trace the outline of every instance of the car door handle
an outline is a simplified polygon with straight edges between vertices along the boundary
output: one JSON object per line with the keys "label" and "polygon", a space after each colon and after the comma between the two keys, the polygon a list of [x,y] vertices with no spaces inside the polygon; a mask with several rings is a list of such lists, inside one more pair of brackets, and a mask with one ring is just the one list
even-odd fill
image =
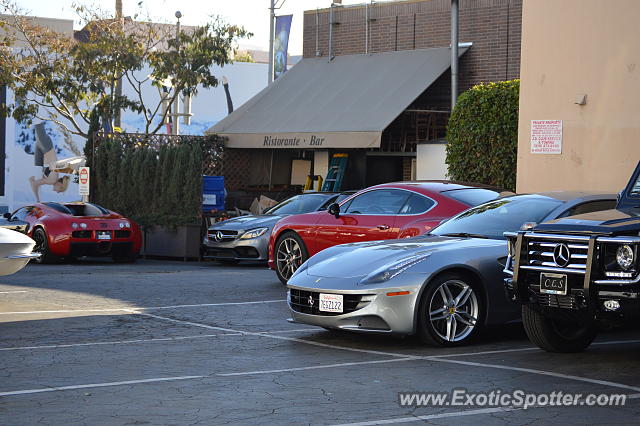
{"label": "car door handle", "polygon": [[380,224],[382,225],[377,225],[377,228],[381,230],[388,230],[390,227],[388,225]]}

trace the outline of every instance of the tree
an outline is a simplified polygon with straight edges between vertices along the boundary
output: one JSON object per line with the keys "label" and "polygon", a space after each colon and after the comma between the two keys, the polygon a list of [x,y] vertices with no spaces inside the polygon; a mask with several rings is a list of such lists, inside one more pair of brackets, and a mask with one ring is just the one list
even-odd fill
{"label": "tree", "polygon": [[490,184],[515,191],[518,128],[519,88],[519,80],[514,80],[477,85],[460,95],[448,123],[447,132],[446,162],[448,166],[448,174],[452,179]]}
{"label": "tree", "polygon": [[[195,95],[199,86],[206,88],[218,86],[218,80],[211,72],[211,65],[223,65],[231,63],[237,39],[252,36],[242,27],[228,24],[218,18],[203,26],[191,28],[176,35],[174,26],[130,19],[115,19],[83,6],[76,7],[77,14],[86,25],[82,31],[76,33],[75,39],[40,26],[11,0],[0,0],[0,25],[0,85],[7,85],[14,93],[15,102],[4,106],[0,112],[17,120],[28,122],[35,118],[52,121],[70,133],[88,138],[92,110],[113,127],[113,121],[119,110],[130,110],[144,117],[145,133],[154,134],[162,128],[170,106],[174,104],[179,95]],[[163,89],[164,101],[145,99],[142,88],[148,83]],[[119,95],[116,86],[121,79],[132,87],[134,96]],[[150,75],[140,75],[144,67],[150,69]]]}

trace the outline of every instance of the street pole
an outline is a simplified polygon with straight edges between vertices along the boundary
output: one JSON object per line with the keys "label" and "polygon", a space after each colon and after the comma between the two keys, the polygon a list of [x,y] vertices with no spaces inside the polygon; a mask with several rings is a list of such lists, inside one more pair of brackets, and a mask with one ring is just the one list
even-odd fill
{"label": "street pole", "polygon": [[[120,27],[120,31],[124,31],[124,26],[123,9],[122,0],[115,0],[116,18]],[[123,81],[121,76],[116,83],[115,89],[117,98],[122,96],[122,87]],[[115,112],[114,123],[115,126],[121,128],[121,111],[119,107]]]}
{"label": "street pole", "polygon": [[[174,103],[172,106],[173,110],[172,121],[172,134],[179,135],[179,116],[180,110],[179,106],[180,102],[180,96],[178,95],[175,99]],[[177,18],[176,31],[176,47],[179,53],[179,47],[180,25],[180,19],[182,15],[180,11],[175,11],[175,17]]]}
{"label": "street pole", "polygon": [[269,53],[268,82],[269,84],[273,82],[274,74],[274,38],[275,6],[275,0],[270,0],[270,28],[269,49]]}
{"label": "street pole", "polygon": [[451,0],[451,110],[453,110],[457,101],[458,89],[458,50],[459,40],[458,42],[459,34],[459,9],[458,0]]}

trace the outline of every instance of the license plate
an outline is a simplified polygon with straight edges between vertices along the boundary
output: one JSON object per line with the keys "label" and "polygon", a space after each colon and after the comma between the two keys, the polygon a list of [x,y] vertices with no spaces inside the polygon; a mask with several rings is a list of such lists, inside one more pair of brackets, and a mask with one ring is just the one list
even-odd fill
{"label": "license plate", "polygon": [[335,294],[326,294],[320,293],[319,298],[319,310],[325,312],[343,313],[343,295]]}
{"label": "license plate", "polygon": [[108,231],[97,231],[97,239],[102,240],[110,240],[111,238],[111,233]]}
{"label": "license plate", "polygon": [[567,275],[563,274],[541,273],[540,280],[540,289],[541,293],[551,294],[558,295],[567,295]]}

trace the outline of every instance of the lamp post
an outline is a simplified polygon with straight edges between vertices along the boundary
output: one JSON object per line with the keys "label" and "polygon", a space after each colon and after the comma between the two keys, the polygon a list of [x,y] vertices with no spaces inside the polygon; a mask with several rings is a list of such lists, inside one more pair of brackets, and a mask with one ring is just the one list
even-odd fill
{"label": "lamp post", "polygon": [[459,7],[458,0],[451,0],[451,110],[453,110],[457,101],[458,87],[458,68],[459,26]]}
{"label": "lamp post", "polygon": [[273,82],[274,74],[274,37],[275,9],[275,0],[270,0],[270,9],[269,7],[270,14],[269,53],[268,82],[269,84]]}
{"label": "lamp post", "polygon": [[[179,135],[179,115],[180,95],[175,98],[174,106],[172,104],[173,114],[171,114],[172,120],[172,124],[171,129],[173,135]],[[179,53],[179,47],[180,25],[180,19],[182,15],[180,11],[175,11],[175,17],[177,18],[176,31],[176,48]]]}

